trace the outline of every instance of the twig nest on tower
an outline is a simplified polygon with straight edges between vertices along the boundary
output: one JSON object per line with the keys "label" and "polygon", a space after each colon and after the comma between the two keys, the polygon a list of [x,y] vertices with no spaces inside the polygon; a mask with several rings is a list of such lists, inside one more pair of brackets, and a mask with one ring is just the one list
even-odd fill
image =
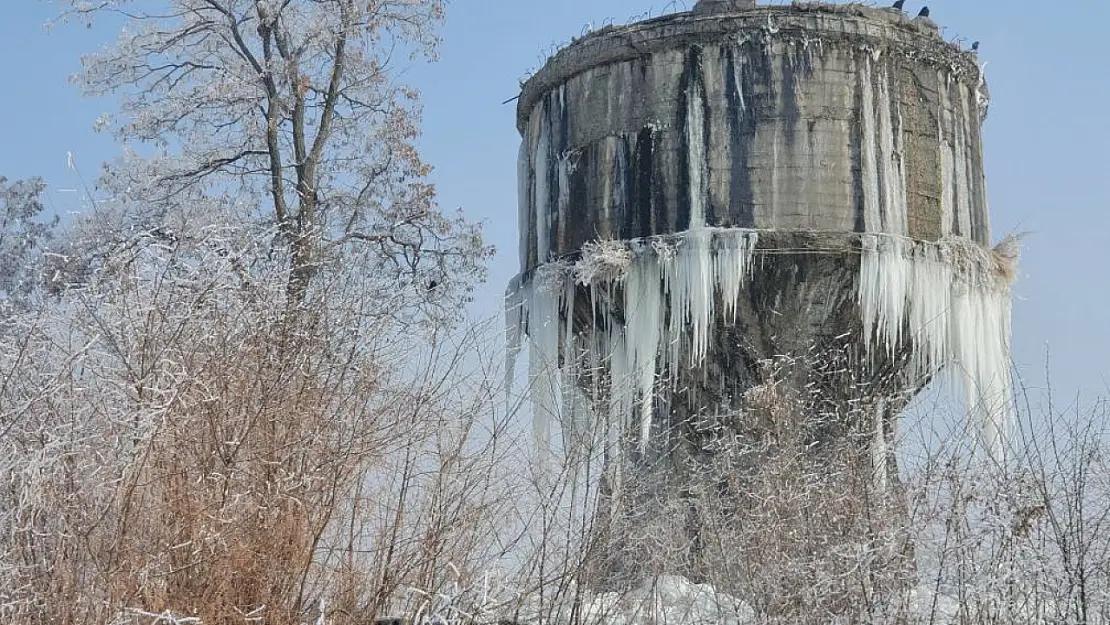
{"label": "twig nest on tower", "polygon": [[587,242],[583,245],[581,259],[575,266],[575,275],[579,284],[586,285],[605,282],[611,283],[623,281],[633,263],[633,255],[626,242],[613,240]]}

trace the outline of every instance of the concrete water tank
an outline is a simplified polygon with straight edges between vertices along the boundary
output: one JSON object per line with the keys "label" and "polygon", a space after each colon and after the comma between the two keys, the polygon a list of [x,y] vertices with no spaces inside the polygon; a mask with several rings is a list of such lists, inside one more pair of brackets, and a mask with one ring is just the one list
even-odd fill
{"label": "concrete water tank", "polygon": [[864,432],[879,489],[895,477],[890,446],[894,417],[941,370],[963,379],[970,412],[978,416],[989,449],[1002,450],[1009,393],[1009,289],[1016,254],[1009,244],[992,250],[980,131],[990,99],[976,55],[942,39],[934,22],[890,9],[816,3],[770,6],[732,0],[703,0],[694,10],[591,33],[562,49],[525,83],[518,103],[520,274],[509,290],[510,352],[528,343],[537,434],[545,441],[553,427],[588,438],[594,426],[606,427],[616,465],[673,460],[672,468],[706,452],[703,424],[751,436],[753,391],[768,384],[769,370],[786,360],[774,383],[796,396],[819,396],[820,411],[841,417],[810,420],[817,450],[844,436]]}

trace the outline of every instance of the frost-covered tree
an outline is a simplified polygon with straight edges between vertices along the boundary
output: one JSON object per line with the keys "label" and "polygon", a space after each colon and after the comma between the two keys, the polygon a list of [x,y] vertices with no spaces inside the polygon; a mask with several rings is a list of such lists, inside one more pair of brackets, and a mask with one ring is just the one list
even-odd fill
{"label": "frost-covered tree", "polygon": [[10,182],[0,175],[0,318],[23,307],[36,287],[36,272],[44,246],[51,240],[57,219],[43,220],[44,207],[39,198],[46,185],[40,177]]}
{"label": "frost-covered tree", "polygon": [[[402,603],[409,588],[431,593],[470,583],[497,549],[490,526],[505,498],[494,483],[495,435],[488,433],[492,378],[481,368],[485,334],[456,323],[489,253],[476,225],[438,208],[428,168],[415,149],[419,119],[416,93],[396,82],[405,59],[433,58],[443,9],[440,0],[99,0],[71,1],[64,15],[73,20],[117,13],[127,21],[116,43],[87,58],[76,80],[87,93],[119,95],[120,109],[102,120],[124,146],[124,157],[103,167],[82,213],[50,247],[44,305],[12,313],[0,338],[0,623],[127,623],[175,622],[360,623],[364,617],[419,611]],[[40,211],[33,184],[3,196],[12,218],[0,236],[0,269],[17,268],[48,231],[27,226]],[[25,278],[5,273],[0,292],[24,290]]]}
{"label": "frost-covered tree", "polygon": [[122,161],[105,167],[101,188],[110,198],[141,201],[147,228],[201,195],[234,201],[243,218],[274,227],[274,247],[289,269],[287,293],[290,304],[301,305],[321,267],[357,246],[369,248],[374,266],[365,268],[406,284],[435,285],[439,297],[464,296],[481,272],[481,261],[488,253],[474,224],[437,209],[434,187],[426,180],[430,170],[413,145],[420,131],[417,92],[398,82],[398,71],[407,62],[436,56],[437,28],[444,16],[444,0],[173,0],[153,6],[130,0],[69,1],[67,17],[88,20],[103,12],[124,15],[127,23],[114,45],[83,59],[83,69],[73,79],[90,95],[118,94],[122,99],[119,113],[100,120],[130,150]]}
{"label": "frost-covered tree", "polygon": [[153,615],[196,617],[208,625],[243,623],[245,614],[276,625],[317,621],[310,611],[323,609],[323,622],[354,625],[362,616],[410,610],[394,603],[410,587],[433,593],[481,574],[493,534],[490,527],[502,499],[491,472],[500,454],[488,433],[492,378],[467,367],[488,342],[479,331],[450,334],[440,322],[414,334],[406,317],[386,315],[387,309],[405,306],[405,295],[369,291],[359,271],[320,271],[323,296],[312,296],[312,315],[284,314],[288,273],[280,264],[264,262],[269,240],[255,236],[256,227],[218,219],[220,206],[198,204],[188,216],[201,224],[180,235],[128,229],[119,212],[79,218],[68,245],[97,251],[78,280],[43,306],[11,317],[14,331],[0,334],[0,623],[86,623],[149,624]]}

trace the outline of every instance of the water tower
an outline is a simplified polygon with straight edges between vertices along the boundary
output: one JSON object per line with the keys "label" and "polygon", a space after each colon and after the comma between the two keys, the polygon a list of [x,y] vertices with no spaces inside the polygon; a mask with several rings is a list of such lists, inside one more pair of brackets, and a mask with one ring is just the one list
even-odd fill
{"label": "water tower", "polygon": [[983,169],[981,126],[989,101],[976,54],[944,40],[932,20],[889,9],[815,3],[768,6],[737,0],[703,0],[691,11],[591,32],[562,49],[525,83],[518,104],[520,274],[508,290],[510,352],[527,343],[538,436],[589,439],[602,427],[609,439],[609,493],[662,467],[663,475],[687,472],[684,498],[721,439],[756,440],[777,424],[763,403],[770,393],[803,410],[795,415],[817,458],[848,436],[870,463],[871,489],[881,495],[896,477],[890,448],[895,416],[915,394],[943,371],[963,380],[969,412],[978,418],[988,449],[1000,451],[1009,397],[1009,313],[1014,254],[1010,246],[992,247]]}

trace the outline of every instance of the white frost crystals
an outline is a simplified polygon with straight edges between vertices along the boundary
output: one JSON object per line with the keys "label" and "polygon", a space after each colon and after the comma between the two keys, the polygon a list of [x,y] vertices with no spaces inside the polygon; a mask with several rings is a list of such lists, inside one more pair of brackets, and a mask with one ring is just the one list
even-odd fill
{"label": "white frost crystals", "polygon": [[[698,366],[707,355],[718,320],[735,321],[736,305],[746,293],[760,232],[749,229],[697,227],[681,234],[622,242],[602,242],[585,246],[580,261],[543,264],[509,291],[507,312],[510,368],[526,334],[530,344],[530,392],[538,439],[549,441],[552,419],[580,428],[582,418],[608,425],[610,438],[638,430],[641,445],[646,445],[651,435],[655,396],[662,379],[676,380],[678,370]],[[863,331],[862,342],[871,353],[907,354],[910,379],[923,379],[946,368],[962,379],[969,409],[981,423],[985,441],[992,454],[1000,454],[1011,407],[1009,370],[1010,290],[1016,259],[1004,244],[995,252],[958,237],[928,243],[891,234],[860,233],[858,301]],[[606,405],[585,409],[578,373],[600,366],[607,372],[610,386]],[[588,304],[583,298],[579,285],[589,294]],[[579,318],[577,332],[571,319]]]}

